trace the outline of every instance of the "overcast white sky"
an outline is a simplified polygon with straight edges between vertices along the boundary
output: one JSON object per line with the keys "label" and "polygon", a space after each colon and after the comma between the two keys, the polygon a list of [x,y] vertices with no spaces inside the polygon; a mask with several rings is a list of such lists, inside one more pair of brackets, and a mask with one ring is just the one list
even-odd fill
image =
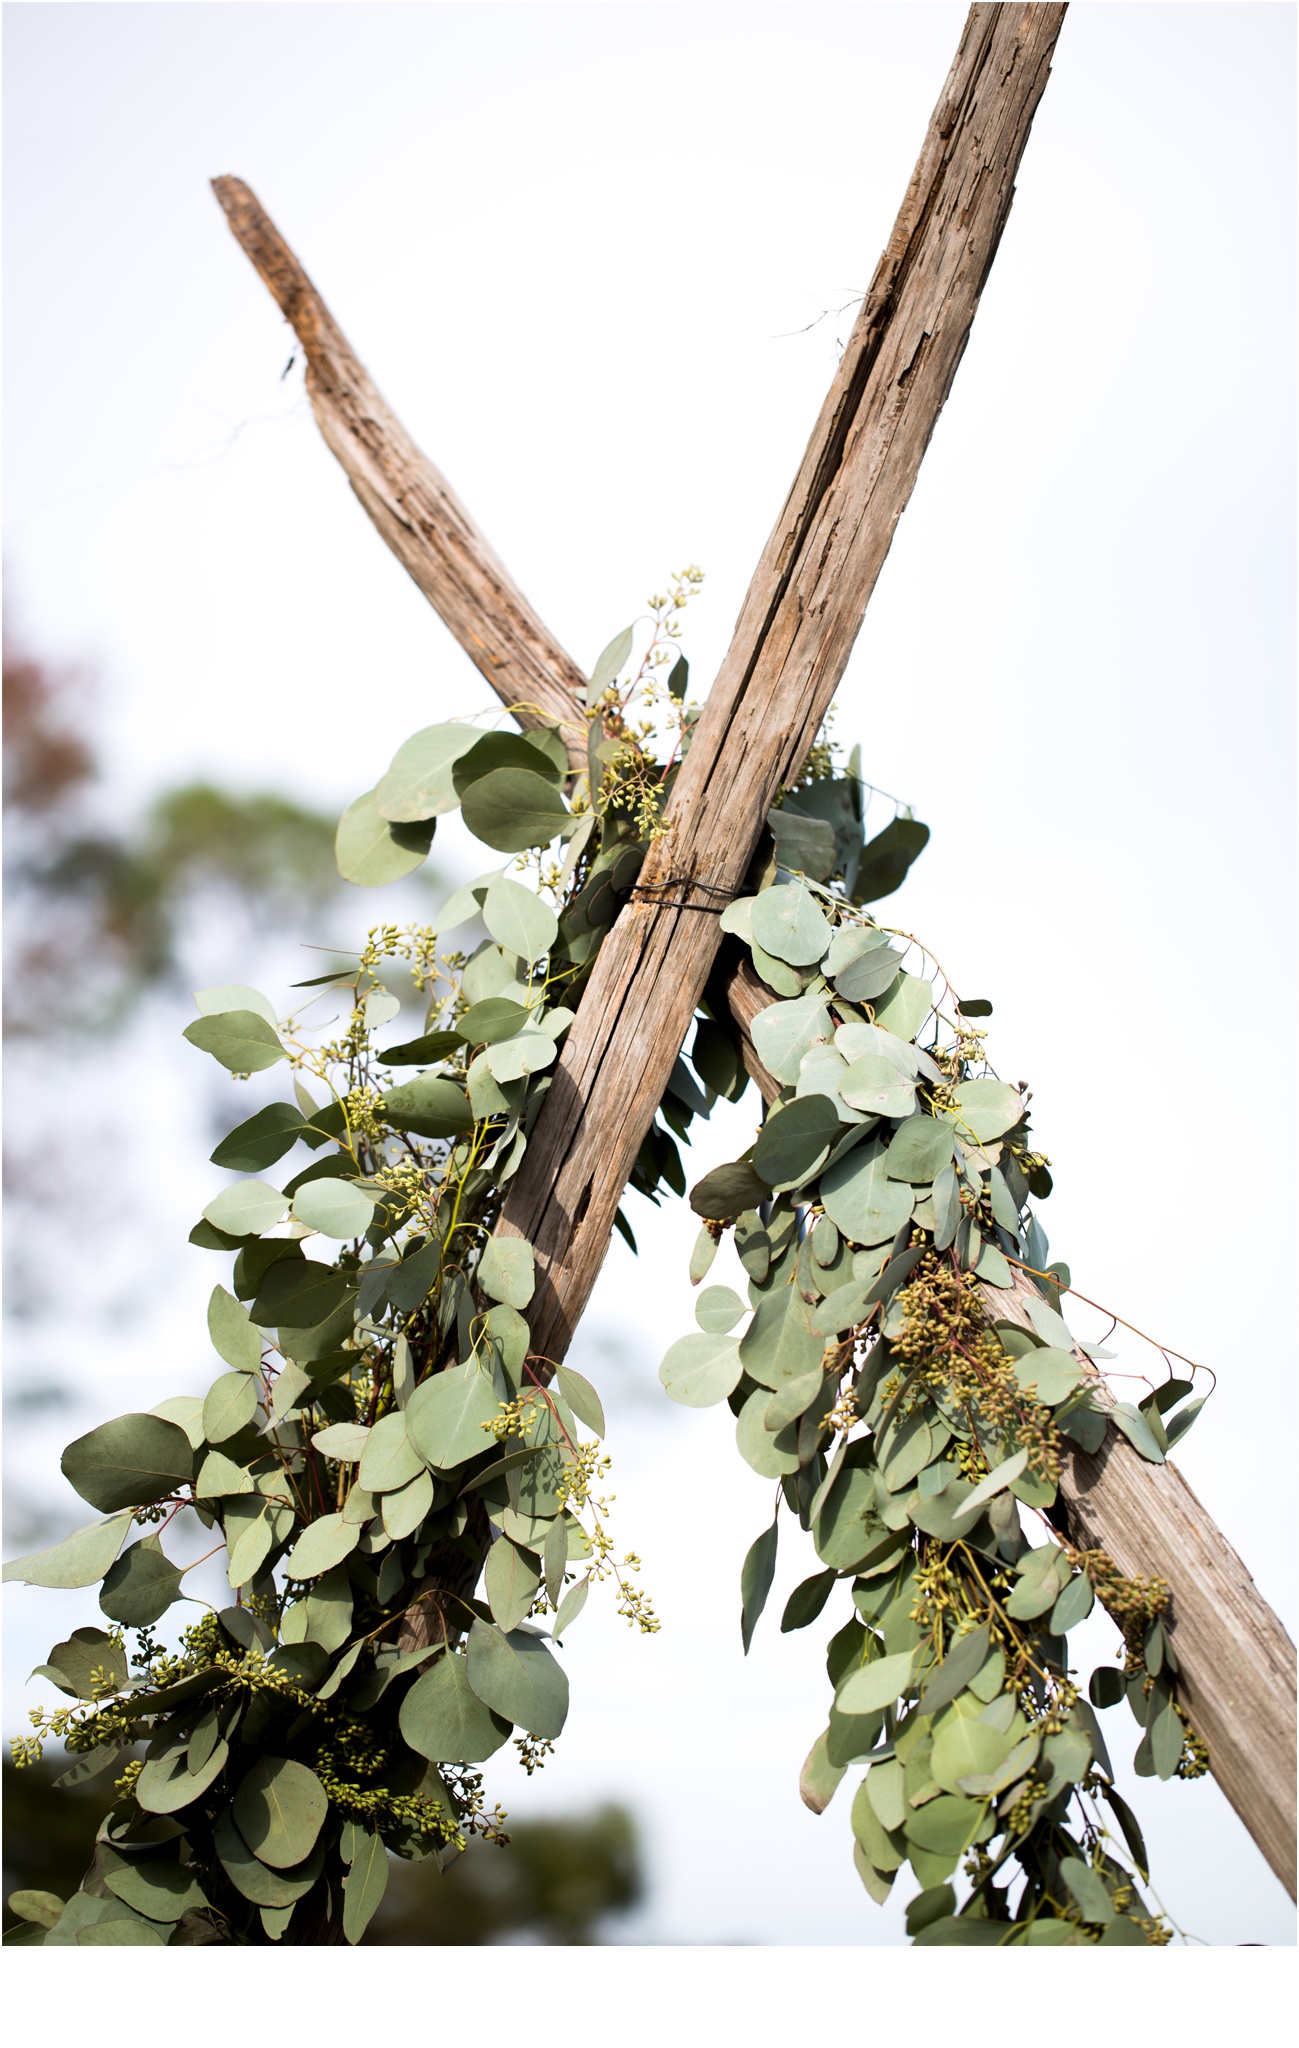
{"label": "overcast white sky", "polygon": [[[486,701],[488,692],[373,532],[316,433],[280,316],[226,229],[206,180],[233,171],[254,185],[399,415],[451,479],[544,617],[583,664],[688,560],[709,573],[686,629],[696,681],[711,676],[834,367],[836,339],[874,268],[959,36],[963,7],[936,5],[10,5],[5,8],[7,407],[6,575],[12,627],[36,650],[96,667],[117,804],[197,773],[338,806],[372,782],[411,729]],[[1043,1221],[1083,1292],[1219,1371],[1220,1387],[1178,1462],[1293,1629],[1290,1094],[1291,930],[1295,11],[1290,5],[1073,5],[974,333],[841,689],[836,731],[934,830],[896,909],[967,991],[993,997],[992,1058],[1035,1089],[1035,1121],[1056,1176]],[[610,1396],[620,1540],[640,1551],[665,1628],[647,1643],[597,1613],[572,1636],[573,1720],[544,1776],[491,1786],[518,1814],[610,1794],[632,1802],[648,1832],[656,1893],[635,1940],[896,1943],[901,1915],[872,1908],[852,1875],[846,1799],[816,1821],[797,1802],[797,1767],[824,1720],[820,1635],[776,1636],[782,1592],[811,1568],[788,1541],[768,1621],[747,1664],[738,1653],[738,1564],[766,1514],[766,1487],[738,1461],[723,1414],[672,1410],[654,1376],[665,1346],[689,1326],[689,1217],[634,1205],[642,1261],[615,1246],[578,1349]],[[166,1015],[93,1070],[126,1114],[148,1103],[131,1186],[158,1246],[147,1318],[51,1320],[38,1368],[78,1382],[84,1421],[206,1382],[201,1313],[214,1263],[183,1240],[211,1185],[207,1099]],[[1179,1923],[1210,1943],[1292,1941],[1290,1906],[1212,1784],[1139,1787],[1160,1895]],[[23,1674],[76,1603],[32,1623],[36,1594],[10,1591],[9,1727],[20,1725]],[[694,1173],[748,1142],[751,1103],[694,1149]],[[302,973],[294,950],[263,966],[275,997]],[[110,1243],[90,1220],[71,1234],[83,1263]],[[382,894],[356,900],[356,927],[384,913]],[[211,982],[237,976],[214,934]],[[482,860],[445,835],[443,865]],[[39,1437],[55,1462],[67,1415]]]}

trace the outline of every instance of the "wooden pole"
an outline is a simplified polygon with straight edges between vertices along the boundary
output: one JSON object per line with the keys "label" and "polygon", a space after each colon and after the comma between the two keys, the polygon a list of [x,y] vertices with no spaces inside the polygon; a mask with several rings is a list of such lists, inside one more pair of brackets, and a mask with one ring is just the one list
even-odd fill
{"label": "wooden pole", "polygon": [[708,977],[719,942],[719,911],[739,891],[770,806],[796,775],[830,704],[962,354],[1012,201],[1015,177],[1065,12],[1059,5],[976,5],[971,11],[902,206],[795,480],[754,574],[728,654],[704,705],[666,813],[666,835],[650,850],[633,896],[604,942],[499,1226],[532,1242],[539,1280],[529,1313],[535,1350],[547,1358],[562,1357],[602,1264],[619,1200]]}
{"label": "wooden pole", "polygon": [[[1209,1748],[1214,1776],[1293,1897],[1295,1888],[1294,1649],[1239,1559],[1173,1465],[1153,1468],[1114,1431],[1096,1458],[1070,1452],[1061,1488],[1080,1540],[1101,1545],[1126,1574],[1159,1571],[1173,1588],[1172,1620],[1187,1706]],[[322,431],[383,537],[506,704],[532,703],[576,734],[585,682],[575,664],[535,615],[440,474],[415,447],[379,396],[295,258],[246,186],[230,177],[213,181],[231,227],[291,322],[308,358],[308,386]],[[752,634],[759,579],[788,591],[794,565],[807,557],[816,501],[827,499],[824,474],[859,441],[865,424],[861,392],[895,323],[888,317],[913,273],[932,262],[931,238],[920,233],[959,173],[948,166],[962,117],[980,119],[993,126],[987,101],[998,81],[993,29],[1016,48],[1026,15],[1048,16],[1032,56],[1037,67],[1012,154],[1017,162],[1064,9],[975,7],[895,227],[796,484],[754,582],[724,675],[733,674],[745,619]],[[745,964],[722,976],[748,1069],[770,1101],[779,1090],[753,1049],[749,1026],[773,995]],[[549,1284],[564,1313],[551,1347],[577,1318],[607,1243],[613,1208],[608,1217],[583,1285],[563,1285],[562,1262],[552,1255]],[[659,1096],[642,1088],[631,1125],[623,1116],[622,1151],[634,1158]],[[984,237],[980,287],[1008,207],[1014,162],[1003,159],[994,233]],[[615,987],[619,1012],[632,1005],[641,948],[625,948]],[[913,362],[896,373],[893,402],[940,344],[922,325]],[[946,380],[914,455],[911,478],[964,344],[965,332],[947,338]],[[570,1079],[566,1122],[599,1126]],[[872,510],[888,529],[874,538],[881,561],[902,503],[889,518],[883,502]],[[942,223],[958,247],[965,222],[950,203]],[[788,751],[814,734],[817,720],[805,709]],[[673,1057],[689,1022],[689,1009],[668,1028]],[[877,420],[876,448],[883,464],[889,432]],[[645,923],[646,912],[628,909],[618,923]],[[692,913],[701,928],[714,925],[706,910]]]}

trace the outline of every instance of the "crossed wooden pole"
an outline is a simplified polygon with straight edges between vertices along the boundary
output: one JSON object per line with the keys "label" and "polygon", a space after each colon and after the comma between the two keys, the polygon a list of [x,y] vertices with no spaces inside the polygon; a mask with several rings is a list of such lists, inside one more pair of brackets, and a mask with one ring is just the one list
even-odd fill
{"label": "crossed wooden pole", "polygon": [[[727,657],[704,705],[665,817],[667,833],[649,852],[634,892],[604,942],[499,1227],[534,1244],[540,1281],[528,1314],[536,1353],[562,1359],[602,1264],[622,1193],[706,984],[723,993],[742,1038],[745,1063],[769,1102],[780,1090],[753,1050],[751,1020],[774,997],[748,966],[719,963],[719,913],[740,890],[770,805],[795,777],[827,711],[962,354],[1013,198],[1014,180],[1067,8],[1050,4],[974,4],[899,213],[793,483],[752,579]],[[521,727],[559,723],[576,769],[586,770],[585,677],[530,606],[446,481],[391,413],[295,257],[246,184],[226,176],[213,185],[233,231],[296,333],[306,359],[306,385],[319,427],[375,526]],[[1276,1873],[1295,1896],[1295,1649],[1238,1557],[1173,1465],[1151,1466],[1113,1428],[1094,1457],[1070,1447],[1060,1487],[1076,1539],[1105,1549],[1125,1575],[1158,1572],[1173,1590],[1171,1618],[1184,1702],[1209,1750],[1214,1775]],[[1023,1313],[1001,1292],[995,1313]]]}

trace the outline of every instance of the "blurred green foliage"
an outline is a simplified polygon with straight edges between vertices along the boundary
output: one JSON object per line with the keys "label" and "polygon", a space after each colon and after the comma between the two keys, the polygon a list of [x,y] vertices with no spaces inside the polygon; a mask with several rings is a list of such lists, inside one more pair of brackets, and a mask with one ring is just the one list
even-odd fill
{"label": "blurred green foliage", "polygon": [[[393,1859],[388,1892],[363,1945],[486,1945],[509,1942],[549,1945],[591,1945],[607,1934],[610,1917],[631,1910],[641,1899],[644,1887],[638,1838],[633,1818],[619,1805],[603,1805],[589,1814],[510,1823],[507,1849],[472,1839],[465,1853],[441,1874],[434,1859],[416,1866]],[[50,1789],[66,1760],[50,1758],[19,1771],[6,1761],[3,1768],[3,1896],[19,1889],[43,1890],[67,1898],[77,1889],[92,1858],[95,1832],[112,1799],[111,1777],[78,1788]],[[4,1926],[14,1925],[14,1916],[5,1910]]]}
{"label": "blurred green foliage", "polygon": [[101,770],[89,736],[89,685],[76,671],[59,671],[7,646],[3,666],[7,960],[6,1029],[23,1035],[62,1028],[103,1029],[122,1023],[144,991],[175,976],[184,928],[200,897],[217,895],[260,929],[293,923],[342,897],[347,890],[334,865],[334,819],[273,793],[236,794],[202,781],[164,792],[126,829],[106,822],[96,791]]}

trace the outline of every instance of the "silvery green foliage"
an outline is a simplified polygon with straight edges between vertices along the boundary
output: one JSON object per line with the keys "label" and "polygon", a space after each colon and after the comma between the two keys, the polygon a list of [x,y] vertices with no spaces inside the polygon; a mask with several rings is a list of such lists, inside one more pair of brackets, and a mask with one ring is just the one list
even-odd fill
{"label": "silvery green foliage", "polygon": [[[423,858],[437,817],[456,805],[503,863],[453,895],[432,929],[376,932],[354,965],[301,986],[287,1011],[247,986],[202,990],[186,1038],[233,1074],[283,1072],[284,1096],[237,1124],[212,1155],[224,1173],[190,1239],[229,1262],[207,1312],[217,1371],[210,1388],[97,1426],[66,1449],[62,1470],[100,1518],[50,1550],[10,1564],[5,1576],[51,1587],[100,1586],[106,1627],[74,1631],[40,1670],[70,1701],[43,1729],[68,1740],[74,1779],[111,1771],[119,1795],[100,1832],[94,1866],[72,1901],[18,1905],[28,1943],[356,1942],[382,1899],[389,1854],[452,1861],[471,1830],[500,1838],[500,1811],[487,1808],[479,1768],[514,1736],[525,1769],[535,1769],[565,1724],[569,1690],[561,1654],[594,1581],[614,1577],[621,1613],[645,1631],[658,1627],[648,1601],[611,1557],[596,1495],[604,1413],[583,1376],[532,1356],[527,1312],[537,1281],[532,1247],[496,1229],[597,947],[635,881],[646,844],[634,807],[568,781],[567,751],[557,730],[520,737],[453,723],[416,736],[339,828],[340,867],[358,883],[391,880]],[[162,1650],[153,1632],[186,1595],[186,1574],[166,1554],[177,1517],[196,1517],[225,1548],[230,1597]],[[656,1125],[633,1178],[644,1194],[685,1183],[674,1136]],[[663,1107],[678,1137],[716,1097],[680,1064]],[[416,1038],[395,1029],[394,963],[406,963],[427,1006]],[[178,1825],[158,1842],[156,1817]]]}
{"label": "silvery green foliage", "polygon": [[[1027,1096],[984,1068],[981,1001],[963,1004],[911,965],[912,944],[866,917],[844,883],[862,867],[774,814],[776,854],[789,862],[721,918],[778,998],[754,1020],[753,1043],[782,1088],[745,1156],[706,1175],[690,1196],[705,1225],[690,1270],[698,1285],[728,1229],[747,1275],[749,1303],[716,1284],[699,1295],[696,1332],[669,1347],[660,1375],[670,1397],[693,1407],[729,1402],[741,1457],[775,1487],[775,1516],[748,1552],[741,1580],[741,1630],[746,1653],[773,1580],[782,1508],[810,1536],[819,1566],[788,1599],[781,1631],[807,1628],[835,1601],[827,1658],[830,1715],[803,1768],[802,1798],[820,1813],[851,1769],[854,1864],[870,1897],[881,1903],[906,1865],[923,1889],[907,1910],[908,1932],[922,1945],[1163,1944],[1170,1931],[1137,1887],[1149,1879],[1139,1824],[1119,1794],[1094,1708],[1126,1699],[1143,1731],[1135,1767],[1149,1776],[1199,1775],[1207,1760],[1176,1702],[1176,1662],[1159,1581],[1123,1581],[1105,1555],[1072,1545],[1056,1505],[1061,1438],[1095,1451],[1112,1424],[1155,1462],[1199,1410],[1188,1381],[1171,1380],[1139,1406],[1106,1406],[1060,1309],[1069,1272],[1054,1264],[1030,1201],[1051,1192],[1046,1163],[1030,1144]],[[1084,1699],[1070,1673],[1068,1635],[1101,1597],[1125,1631],[1126,1666],[1098,1668]]]}

